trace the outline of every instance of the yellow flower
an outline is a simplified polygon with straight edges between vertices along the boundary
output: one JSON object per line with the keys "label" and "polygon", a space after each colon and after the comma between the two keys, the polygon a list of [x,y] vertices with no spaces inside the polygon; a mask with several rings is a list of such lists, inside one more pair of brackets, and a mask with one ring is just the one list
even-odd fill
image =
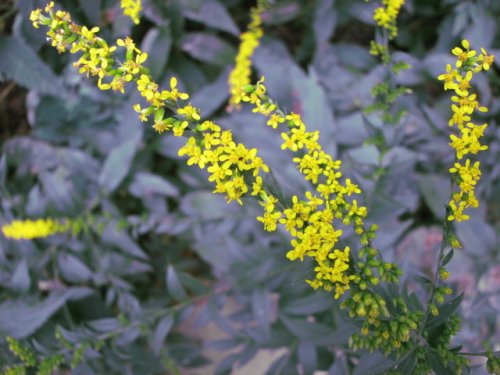
{"label": "yellow flower", "polygon": [[476,51],[474,50],[470,50],[470,45],[468,41],[469,40],[464,39],[463,41],[462,39],[462,45],[463,49],[459,47],[456,47],[452,49],[452,54],[453,54],[458,57],[457,58],[456,67],[459,68],[470,58],[475,56],[476,55]]}
{"label": "yellow flower", "polygon": [[481,66],[481,68],[487,71],[493,63],[494,61],[494,56],[490,55],[489,56],[484,48],[481,48],[481,52],[483,52],[479,55],[478,60],[480,62]]}
{"label": "yellow flower", "polygon": [[463,220],[467,220],[470,218],[469,215],[464,214],[463,212],[466,207],[466,202],[460,202],[458,206],[456,204],[453,200],[449,204],[449,208],[451,209],[452,213],[448,216],[447,220],[449,221],[453,221],[454,220],[458,222],[465,221]]}
{"label": "yellow flower", "polygon": [[150,76],[145,74],[142,74],[137,82],[137,87],[142,96],[145,97],[147,101],[151,102],[154,98],[158,91],[158,85],[154,82],[152,81]]}
{"label": "yellow flower", "polygon": [[456,82],[456,86],[454,88],[455,91],[458,95],[463,96],[467,96],[468,94],[468,89],[471,87],[470,82],[473,76],[473,75],[472,71],[468,71],[465,75],[466,76],[459,75],[455,78]]}
{"label": "yellow flower", "polygon": [[404,4],[404,0],[383,0],[382,2],[384,6],[376,8],[374,12],[373,18],[377,25],[386,29],[390,32],[389,36],[392,40],[397,34],[396,20],[401,8]]}
{"label": "yellow flower", "polygon": [[174,123],[173,128],[173,132],[174,136],[178,137],[183,136],[185,129],[187,129],[189,124],[188,121],[178,121]]}
{"label": "yellow flower", "polygon": [[135,24],[139,24],[139,16],[142,9],[142,0],[121,0],[121,5],[120,5],[123,10],[124,14],[128,16],[132,19]]}
{"label": "yellow flower", "polygon": [[285,120],[283,117],[275,113],[273,113],[267,122],[267,126],[268,125],[274,129],[276,129],[279,124],[284,122]]}
{"label": "yellow flower", "polygon": [[293,136],[291,136],[286,133],[282,133],[281,136],[282,137],[284,141],[281,146],[281,148],[282,150],[289,149],[293,151],[297,151],[298,149],[298,147]]}
{"label": "yellow flower", "polygon": [[446,73],[442,74],[438,76],[438,80],[443,80],[444,82],[444,90],[454,89],[456,88],[456,84],[454,81],[455,79],[458,75],[458,71],[452,68],[450,64],[446,64]]}
{"label": "yellow flower", "polygon": [[170,80],[170,84],[171,90],[169,94],[169,99],[176,101],[179,99],[185,100],[189,99],[189,95],[186,93],[182,93],[178,91],[177,86],[177,79],[173,76]]}
{"label": "yellow flower", "polygon": [[197,121],[201,119],[198,109],[189,104],[189,105],[182,107],[177,109],[177,113],[181,115],[183,115],[189,120],[194,121],[192,120]]}
{"label": "yellow flower", "polygon": [[35,28],[39,28],[39,23],[41,19],[42,15],[42,10],[40,9],[35,9],[37,10],[33,10],[30,15],[30,20]]}

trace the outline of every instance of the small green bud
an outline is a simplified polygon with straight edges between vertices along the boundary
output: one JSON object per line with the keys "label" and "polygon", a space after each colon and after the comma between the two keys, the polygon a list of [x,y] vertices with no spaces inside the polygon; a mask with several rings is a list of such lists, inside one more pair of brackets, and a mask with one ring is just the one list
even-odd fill
{"label": "small green bud", "polygon": [[429,308],[432,315],[435,316],[439,315],[439,311],[436,305],[432,304],[428,306],[430,307]]}
{"label": "small green bud", "polygon": [[251,85],[247,85],[243,87],[243,90],[247,93],[251,93],[255,91],[255,86]]}
{"label": "small green bud", "polygon": [[356,310],[356,312],[359,317],[363,317],[366,316],[366,312],[365,308],[363,304],[360,304]]}

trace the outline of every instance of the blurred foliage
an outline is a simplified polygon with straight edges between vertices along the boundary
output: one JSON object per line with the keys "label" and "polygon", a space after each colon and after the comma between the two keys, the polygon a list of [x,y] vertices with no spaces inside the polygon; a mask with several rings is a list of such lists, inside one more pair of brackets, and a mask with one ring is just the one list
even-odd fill
{"label": "blurred foliage", "polygon": [[[8,81],[27,89],[25,113],[30,125],[28,134],[2,138],[0,160],[0,222],[39,217],[84,219],[85,227],[77,237],[62,234],[36,241],[14,242],[0,236],[0,367],[19,363],[4,337],[19,339],[39,364],[45,358],[62,359],[74,374],[230,373],[252,360],[261,350],[287,349],[268,366],[266,374],[310,374],[320,370],[333,374],[380,374],[394,362],[378,353],[352,352],[347,342],[354,329],[329,293],[313,292],[305,283],[309,264],[290,264],[284,257],[289,245],[286,232],[264,233],[255,218],[261,211],[256,203],[227,205],[222,198],[212,194],[203,172],[187,167],[177,156],[178,139],[158,136],[140,123],[131,107],[138,98],[98,91],[91,82],[77,74],[68,56],[60,55],[44,43],[44,32],[31,28],[29,11],[46,4],[37,0],[24,0],[0,4],[0,76],[6,83],[0,85],[0,106],[12,95]],[[449,187],[448,171],[453,155],[448,146],[448,98],[435,78],[452,59],[448,50],[464,37],[500,57],[500,2],[493,0],[407,1],[399,20],[394,59],[412,66],[397,76],[398,82],[413,91],[397,100],[407,113],[398,127],[386,127],[376,113],[368,114],[363,110],[373,104],[372,88],[383,79],[384,68],[368,51],[373,35],[372,3],[350,0],[276,1],[263,16],[265,35],[253,58],[257,76],[265,75],[270,94],[284,107],[301,113],[310,130],[320,130],[323,148],[344,161],[345,174],[361,184],[372,222],[380,225],[376,246],[384,251],[384,258],[397,260],[407,275],[430,275],[440,239],[439,223],[444,216]],[[118,0],[64,1],[57,2],[82,24],[99,26],[108,40],[131,35],[149,55],[147,63],[154,78],[165,87],[173,74],[205,116],[214,118],[250,146],[257,146],[287,194],[307,189],[302,178],[276,149],[280,140],[261,126],[262,119],[243,111],[225,112],[229,93],[226,80],[238,49],[238,35],[248,21],[249,2],[234,0],[145,0],[139,26],[122,14]],[[498,312],[500,305],[500,176],[499,77],[497,65],[491,74],[477,78],[480,101],[491,109],[483,118],[490,123],[485,143],[491,148],[480,157],[485,172],[477,193],[482,204],[470,221],[455,227],[464,249],[455,255],[449,266],[454,289],[464,294],[459,313],[463,319],[463,331],[453,341],[465,351],[483,351],[485,343],[500,343]],[[217,327],[224,337],[215,339],[197,333],[207,325]],[[414,277],[406,277],[402,283],[418,297],[423,293]],[[225,356],[207,371],[211,349],[222,350]],[[375,140],[380,133],[388,143],[382,153]],[[435,374],[446,374],[451,371],[434,363]],[[479,374],[484,362],[473,363]]]}

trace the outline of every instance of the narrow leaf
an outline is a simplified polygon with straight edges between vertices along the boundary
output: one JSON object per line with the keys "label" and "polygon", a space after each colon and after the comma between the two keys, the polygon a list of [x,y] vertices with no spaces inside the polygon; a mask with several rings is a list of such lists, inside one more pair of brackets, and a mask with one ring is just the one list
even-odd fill
{"label": "narrow leaf", "polygon": [[174,323],[174,318],[170,315],[165,315],[159,322],[156,327],[154,334],[153,340],[152,347],[155,353],[159,354],[163,346],[163,344]]}
{"label": "narrow leaf", "polygon": [[148,54],[148,58],[145,63],[145,66],[149,68],[152,76],[155,80],[159,79],[164,71],[168,61],[173,41],[169,24],[166,25],[159,28],[151,28],[145,36],[141,45],[141,49]]}
{"label": "narrow leaf", "polygon": [[234,48],[222,39],[214,35],[198,32],[186,34],[181,41],[181,45],[183,50],[194,58],[206,63],[221,66],[225,66],[233,62],[236,53]]}
{"label": "narrow leaf", "polygon": [[454,251],[452,248],[446,255],[443,260],[441,266],[445,266],[450,262],[453,257],[454,253]]}
{"label": "narrow leaf", "polygon": [[3,56],[0,60],[0,81],[3,76],[8,79],[12,79],[22,86],[31,89],[38,91],[44,94],[48,94],[61,97],[65,96],[65,91],[58,78],[53,72],[38,56],[22,39],[10,36],[0,36],[0,56]]}
{"label": "narrow leaf", "polygon": [[185,290],[180,281],[176,271],[173,265],[168,265],[166,273],[166,283],[167,289],[170,295],[176,300],[181,301],[187,298],[187,294]]}
{"label": "narrow leaf", "polygon": [[91,293],[91,290],[80,288],[71,288],[63,292],[55,292],[45,299],[35,303],[19,300],[8,300],[0,304],[0,337],[11,336],[18,339],[26,337],[32,334],[39,328],[70,299],[83,298]]}
{"label": "narrow leaf", "polygon": [[137,139],[134,139],[126,141],[111,151],[106,160],[99,176],[99,184],[104,191],[109,194],[115,190],[119,185],[128,173],[137,148]]}
{"label": "narrow leaf", "polygon": [[429,363],[430,366],[436,375],[453,375],[456,373],[453,371],[449,368],[444,366],[443,364],[443,360],[439,355],[436,350],[431,348],[427,351],[427,355]]}
{"label": "narrow leaf", "polygon": [[216,0],[202,0],[197,4],[186,9],[184,13],[185,17],[192,20],[197,21],[208,26],[236,35],[240,32],[225,7]]}

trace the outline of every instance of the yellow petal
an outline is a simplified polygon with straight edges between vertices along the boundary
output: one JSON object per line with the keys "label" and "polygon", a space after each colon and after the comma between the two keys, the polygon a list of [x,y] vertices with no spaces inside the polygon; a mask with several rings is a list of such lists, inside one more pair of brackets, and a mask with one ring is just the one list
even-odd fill
{"label": "yellow petal", "polygon": [[170,85],[171,89],[175,89],[177,85],[177,81],[176,77],[172,77],[170,81]]}

